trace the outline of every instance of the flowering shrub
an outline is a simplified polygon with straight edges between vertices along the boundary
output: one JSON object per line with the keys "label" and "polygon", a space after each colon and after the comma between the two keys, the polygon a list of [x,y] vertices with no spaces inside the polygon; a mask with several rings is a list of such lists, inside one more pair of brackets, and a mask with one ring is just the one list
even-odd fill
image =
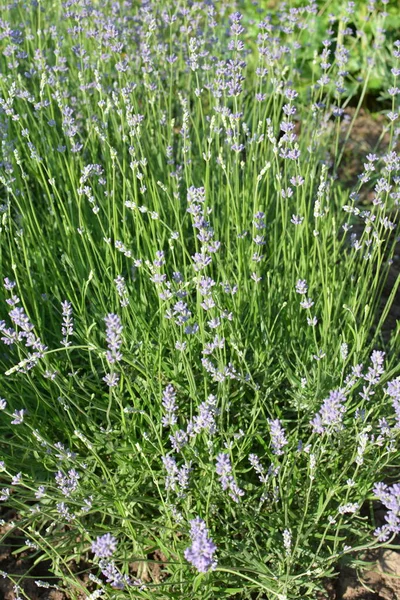
{"label": "flowering shrub", "polygon": [[[0,23],[1,263],[4,285],[0,292],[1,501],[18,515],[7,527],[25,532],[24,547],[36,561],[51,560],[52,571],[71,598],[212,598],[311,598],[342,560],[350,560],[365,549],[392,543],[399,532],[400,494],[393,466],[399,465],[400,393],[398,329],[389,336],[382,333],[399,281],[383,302],[382,291],[395,253],[397,216],[400,198],[399,109],[400,41],[385,39],[386,2],[339,4],[328,16],[317,1],[283,3],[271,11],[246,2],[130,1],[57,0],[3,5]],[[366,156],[354,189],[341,184],[344,150],[373,73],[381,73],[384,122],[380,146]],[[373,522],[372,500],[387,508],[385,524]],[[91,585],[85,590],[72,566],[73,560],[89,573]],[[16,584],[16,597],[24,597],[18,576],[2,573]]]}

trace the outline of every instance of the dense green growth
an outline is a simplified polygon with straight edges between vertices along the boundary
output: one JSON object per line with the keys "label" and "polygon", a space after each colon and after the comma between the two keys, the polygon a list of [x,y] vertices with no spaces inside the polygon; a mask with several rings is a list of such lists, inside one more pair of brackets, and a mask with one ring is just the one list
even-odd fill
{"label": "dense green growth", "polygon": [[[28,3],[0,1],[0,268],[5,287],[0,290],[1,501],[18,515],[7,531],[23,530],[34,561],[50,559],[54,578],[70,598],[219,599],[310,599],[341,562],[361,557],[363,549],[393,542],[400,523],[400,491],[395,485],[399,464],[400,396],[398,327],[389,335],[384,328],[399,282],[387,290],[386,279],[393,262],[400,191],[399,110],[400,42],[396,42],[396,2],[277,2],[269,9],[246,2],[48,0]],[[344,185],[346,146],[360,110],[370,103],[380,115],[382,133],[375,150],[360,160],[358,183],[351,189]],[[372,500],[376,497],[390,510],[387,524],[375,523]],[[77,575],[79,560],[93,580],[87,591]],[[18,597],[25,597],[19,579],[10,573]]]}

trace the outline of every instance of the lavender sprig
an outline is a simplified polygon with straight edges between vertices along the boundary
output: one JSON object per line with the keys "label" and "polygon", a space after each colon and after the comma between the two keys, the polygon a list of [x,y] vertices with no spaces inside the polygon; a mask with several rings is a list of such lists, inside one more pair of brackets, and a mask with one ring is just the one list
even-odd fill
{"label": "lavender sprig", "polygon": [[274,454],[278,455],[282,455],[284,453],[283,449],[288,443],[285,432],[283,428],[279,419],[272,420],[268,420],[269,425],[270,429],[272,450]]}
{"label": "lavender sprig", "polygon": [[217,547],[209,536],[209,532],[204,521],[201,518],[197,517],[190,521],[190,530],[191,546],[186,549],[184,553],[186,560],[192,564],[199,572],[204,573],[210,570],[215,569],[217,565],[217,561],[214,557]]}
{"label": "lavender sprig", "polygon": [[107,533],[102,536],[97,537],[95,541],[92,542],[91,549],[94,554],[96,558],[108,558],[112,556],[115,552],[117,548],[117,539],[109,533]]}
{"label": "lavender sprig", "polygon": [[108,346],[108,349],[106,353],[106,359],[111,365],[121,360],[122,358],[122,354],[120,351],[122,344],[122,326],[120,318],[118,315],[111,313],[104,318],[106,325],[106,338]]}
{"label": "lavender sprig", "polygon": [[71,302],[65,301],[61,303],[63,320],[62,323],[62,332],[63,338],[61,344],[67,347],[71,345],[71,343],[68,338],[74,333],[74,327],[72,315],[72,307]]}
{"label": "lavender sprig", "polygon": [[344,403],[346,400],[346,394],[344,389],[341,388],[331,391],[328,397],[324,400],[319,412],[315,416],[312,420],[311,423],[314,432],[322,434],[323,433],[337,431],[343,428],[343,417],[346,411],[346,407]]}

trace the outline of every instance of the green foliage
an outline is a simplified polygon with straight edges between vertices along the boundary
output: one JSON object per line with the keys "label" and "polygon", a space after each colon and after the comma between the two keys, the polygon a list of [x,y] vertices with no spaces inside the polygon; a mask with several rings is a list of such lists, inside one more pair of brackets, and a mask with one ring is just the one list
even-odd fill
{"label": "green foliage", "polygon": [[[19,517],[6,532],[24,531],[33,561],[51,560],[52,571],[71,598],[217,599],[289,599],[313,597],[324,578],[333,576],[338,564],[383,543],[373,536],[372,500],[376,481],[394,481],[399,460],[399,398],[387,388],[399,375],[398,325],[390,337],[382,334],[400,280],[383,294],[396,246],[394,231],[400,195],[397,119],[398,96],[387,91],[396,85],[396,2],[382,9],[360,1],[351,11],[344,3],[291,3],[266,11],[246,2],[215,2],[215,13],[200,3],[59,2],[3,5],[0,44],[1,221],[0,258],[1,274],[17,284],[0,289],[0,392],[6,403],[0,415],[3,500]],[[386,118],[377,160],[366,157],[355,189],[346,189],[340,180],[344,151],[357,115],[369,94],[374,94]],[[214,567],[201,574],[185,558],[191,521],[200,516],[217,548]],[[92,542],[110,532],[119,542],[113,557],[121,579],[106,581],[103,564],[92,553]],[[321,426],[314,419],[335,389],[345,396]],[[215,467],[221,454],[228,455],[232,471],[225,486]],[[242,10],[244,32],[233,33],[234,10]],[[165,410],[169,384],[176,390],[176,409]],[[80,568],[94,577],[89,592],[76,575]],[[323,41],[330,39],[329,67],[321,68]],[[179,433],[184,439],[178,450],[170,437]],[[109,333],[111,314],[117,331]],[[7,574],[19,586],[19,576]]]}

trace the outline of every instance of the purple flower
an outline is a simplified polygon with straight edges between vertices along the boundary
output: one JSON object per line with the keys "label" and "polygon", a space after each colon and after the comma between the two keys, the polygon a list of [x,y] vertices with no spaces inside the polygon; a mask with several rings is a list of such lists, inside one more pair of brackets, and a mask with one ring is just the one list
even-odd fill
{"label": "purple flower", "polygon": [[343,515],[346,514],[353,514],[357,512],[358,511],[360,507],[359,503],[348,503],[343,505],[339,506],[338,510],[339,514]]}
{"label": "purple flower", "polygon": [[71,522],[75,519],[75,515],[72,513],[70,513],[69,507],[63,502],[61,502],[56,505],[58,513],[63,517],[64,517],[67,522]]}
{"label": "purple flower", "polygon": [[107,561],[101,560],[99,564],[100,568],[102,569],[102,573],[106,578],[107,583],[110,583],[113,588],[123,590],[126,585],[131,585],[131,581],[128,575],[122,575],[115,565],[113,561],[109,562]]}
{"label": "purple flower", "polygon": [[165,482],[165,486],[167,490],[172,490],[180,497],[184,497],[185,491],[188,487],[189,483],[189,475],[191,466],[190,463],[186,464],[179,468],[176,463],[175,459],[170,456],[163,456],[162,461],[167,474]]}
{"label": "purple flower", "polygon": [[174,388],[170,383],[164,390],[162,398],[162,406],[164,407],[166,414],[162,418],[162,423],[164,427],[170,426],[176,424],[177,420],[176,413],[178,408],[176,402],[176,393]]}
{"label": "purple flower", "polygon": [[273,453],[277,455],[283,455],[283,447],[288,444],[285,434],[284,430],[279,419],[271,420],[269,418],[268,422],[270,429],[272,449]]}
{"label": "purple flower", "polygon": [[10,311],[9,315],[14,324],[22,330],[27,333],[31,332],[35,328],[30,322],[28,317],[22,307],[15,307]]}
{"label": "purple flower", "polygon": [[55,477],[57,485],[65,496],[68,497],[78,488],[78,483],[80,476],[74,469],[70,469],[67,475],[64,475],[60,470],[56,473]]}
{"label": "purple flower", "polygon": [[103,378],[103,380],[110,388],[118,386],[119,380],[119,375],[115,373],[107,373]]}
{"label": "purple flower", "polygon": [[23,420],[24,420],[24,416],[26,413],[27,412],[26,409],[23,409],[19,410],[15,410],[12,416],[15,418],[11,421],[11,424],[13,424],[17,425],[22,424]]}
{"label": "purple flower", "polygon": [[207,430],[212,436],[216,431],[215,416],[217,412],[216,404],[217,400],[215,396],[209,395],[208,399],[205,402],[201,403],[198,409],[199,414],[195,416],[188,426],[188,434],[192,436],[196,434],[201,432],[203,430]]}
{"label": "purple flower", "polygon": [[373,491],[374,493],[386,508],[387,508],[388,512],[385,517],[386,522],[383,526],[376,529],[375,534],[380,542],[386,541],[389,537],[391,533],[397,535],[400,533],[400,485],[399,483],[389,486],[382,482],[380,482],[375,484]]}
{"label": "purple flower", "polygon": [[15,281],[11,281],[8,277],[5,277],[4,280],[4,288],[9,291],[10,291],[14,288],[16,284]]}
{"label": "purple flower", "polygon": [[363,378],[371,384],[369,385],[374,385],[378,383],[381,377],[384,372],[384,367],[383,367],[385,352],[376,350],[372,352],[371,357],[372,366],[369,367],[367,373]]}
{"label": "purple flower", "polygon": [[304,217],[298,215],[294,215],[293,213],[291,220],[291,224],[292,223],[295,225],[300,225],[303,223],[304,219]]}
{"label": "purple flower", "polygon": [[230,497],[238,504],[240,497],[244,495],[244,491],[240,489],[235,480],[232,474],[232,468],[228,454],[224,453],[220,453],[217,457],[216,468],[216,472],[219,476],[219,478],[223,491],[228,490]]}
{"label": "purple flower", "polygon": [[191,546],[185,550],[184,555],[187,561],[191,563],[199,572],[204,573],[216,567],[217,562],[213,557],[217,549],[211,538],[210,539],[208,530],[204,521],[198,517],[190,521],[191,528],[190,530]]}
{"label": "purple flower", "polygon": [[396,428],[400,428],[400,377],[399,377],[389,382],[387,387],[386,392],[392,399],[392,404],[395,411],[396,419]]}
{"label": "purple flower", "polygon": [[319,412],[315,416],[311,422],[314,432],[319,433],[323,433],[329,430],[334,431],[342,428],[342,424],[343,416],[346,411],[346,407],[342,404],[346,401],[346,397],[344,389],[339,388],[330,392],[329,397],[324,400]]}
{"label": "purple flower", "polygon": [[106,325],[106,336],[108,347],[106,354],[107,361],[112,364],[122,359],[122,353],[120,352],[120,348],[122,344],[122,340],[121,336],[122,330],[122,326],[121,321],[118,315],[111,313],[104,318]]}
{"label": "purple flower", "polygon": [[300,302],[300,306],[305,309],[309,309],[314,305],[314,301],[310,298],[304,298],[304,300]]}
{"label": "purple flower", "polygon": [[306,280],[303,280],[299,279],[296,284],[296,291],[298,294],[305,295],[307,294],[308,288]]}
{"label": "purple flower", "polygon": [[180,452],[185,445],[186,445],[188,441],[188,437],[187,433],[183,430],[179,430],[173,434],[171,434],[169,438],[173,449],[176,452]]}
{"label": "purple flower", "polygon": [[116,550],[117,546],[117,539],[108,533],[98,537],[92,544],[91,549],[97,558],[107,558],[112,556]]}
{"label": "purple flower", "polygon": [[223,490],[226,490],[229,486],[232,468],[228,454],[220,453],[217,457],[216,468],[216,472],[219,476],[221,485]]}
{"label": "purple flower", "polygon": [[71,345],[71,341],[68,341],[68,337],[73,334],[74,330],[73,327],[72,310],[72,306],[70,302],[66,301],[61,303],[63,320],[62,323],[62,331],[63,339],[60,343],[66,347]]}

